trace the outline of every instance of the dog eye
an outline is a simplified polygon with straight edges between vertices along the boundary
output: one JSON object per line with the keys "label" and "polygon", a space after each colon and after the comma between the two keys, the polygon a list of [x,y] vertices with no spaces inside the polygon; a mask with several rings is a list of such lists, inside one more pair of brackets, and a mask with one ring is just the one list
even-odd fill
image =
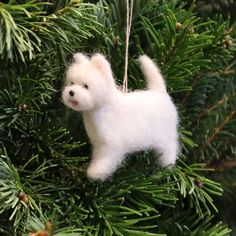
{"label": "dog eye", "polygon": [[89,88],[87,84],[84,84],[83,87],[87,89]]}
{"label": "dog eye", "polygon": [[69,82],[69,85],[74,85],[74,82]]}

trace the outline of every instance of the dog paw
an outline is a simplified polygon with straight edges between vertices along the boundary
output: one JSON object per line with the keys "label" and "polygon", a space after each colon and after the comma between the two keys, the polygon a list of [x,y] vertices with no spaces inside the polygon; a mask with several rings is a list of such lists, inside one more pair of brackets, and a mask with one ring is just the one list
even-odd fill
{"label": "dog paw", "polygon": [[109,175],[109,173],[104,172],[104,170],[100,168],[96,167],[92,166],[94,167],[89,167],[87,171],[87,176],[90,180],[97,181],[101,181],[101,182],[105,180]]}

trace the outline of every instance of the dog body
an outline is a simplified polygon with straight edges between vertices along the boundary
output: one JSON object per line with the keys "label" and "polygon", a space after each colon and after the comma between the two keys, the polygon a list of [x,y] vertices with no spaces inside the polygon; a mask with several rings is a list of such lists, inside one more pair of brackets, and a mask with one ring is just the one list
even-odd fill
{"label": "dog body", "polygon": [[139,58],[142,70],[147,78],[148,90],[125,93],[118,90],[112,75],[110,65],[104,57],[100,54],[94,55],[91,60],[82,54],[75,54],[74,58],[75,62],[67,69],[66,78],[67,83],[63,92],[63,100],[65,104],[75,110],[83,112],[83,117],[86,130],[93,147],[92,159],[87,172],[89,178],[103,180],[112,175],[120,165],[124,158],[125,154],[147,149],[154,149],[160,156],[160,162],[162,166],[167,166],[175,163],[178,152],[178,134],[177,130],[178,122],[178,117],[176,109],[171,99],[166,90],[164,81],[159,70],[152,60],[144,55]]}

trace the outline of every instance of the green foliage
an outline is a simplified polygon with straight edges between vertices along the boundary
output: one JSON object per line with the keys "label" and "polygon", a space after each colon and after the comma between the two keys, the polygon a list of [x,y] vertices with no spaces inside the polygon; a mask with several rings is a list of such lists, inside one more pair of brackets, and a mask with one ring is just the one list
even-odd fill
{"label": "green foliage", "polygon": [[[14,166],[10,161],[9,157],[8,157],[5,149],[3,149],[1,154],[0,171],[1,175],[0,190],[0,214],[4,214],[7,210],[10,214],[8,220],[13,222],[12,228],[13,232],[11,233],[16,233],[20,225],[20,223],[23,228],[23,223],[27,221],[27,220],[33,212],[40,212],[38,207],[34,200],[31,196],[28,196],[23,192],[28,191],[26,187],[20,183],[20,176],[17,170]],[[0,230],[5,233],[8,232],[8,229],[5,229],[3,224]]]}
{"label": "green foliage", "polygon": [[[235,79],[231,76],[221,77],[217,77],[214,74],[209,76],[198,83],[195,90],[189,98],[189,103],[192,106],[189,105],[189,111],[193,113],[192,118],[195,125],[193,132],[194,135],[198,133],[196,142],[198,143],[198,147],[193,150],[193,154],[199,159],[211,159],[215,158],[219,159],[223,156],[231,159],[235,157],[235,142],[236,138],[235,133],[236,130],[235,125],[236,120],[235,113],[236,102],[235,95]],[[207,130],[207,133],[200,133],[203,129]],[[222,91],[216,94],[216,91]],[[196,103],[196,107],[192,105]]]}
{"label": "green foliage", "polygon": [[34,58],[38,52],[41,52],[43,48],[59,47],[65,50],[71,50],[71,43],[78,43],[82,40],[92,36],[91,27],[95,32],[97,23],[95,17],[89,11],[95,7],[88,4],[82,4],[79,0],[71,1],[65,1],[62,5],[58,4],[56,9],[50,9],[52,3],[44,1],[44,2],[33,0],[35,1],[28,0],[21,4],[14,0],[9,2],[8,4],[0,3],[0,20],[1,24],[0,31],[0,52],[2,58],[7,58],[18,61],[20,60],[25,61],[26,57],[30,59]]}
{"label": "green foliage", "polygon": [[[32,232],[30,233],[38,232],[42,231],[46,229],[49,234],[51,230],[52,229],[47,229],[47,226],[49,223],[51,226],[51,222],[49,221],[47,222],[45,217],[43,216],[40,218],[38,218],[34,216],[29,220],[27,225],[26,228],[26,232]],[[82,234],[82,230],[80,229],[76,229],[72,227],[66,227],[68,228],[64,228],[57,230],[53,230],[56,232],[54,232],[56,236],[81,236]],[[23,234],[23,236],[28,236],[28,234],[26,233],[27,234]],[[53,225],[52,226],[53,228]]]}
{"label": "green foliage", "polygon": [[[224,236],[226,235],[230,235],[231,231],[231,230],[226,227],[222,222],[217,223],[219,224],[212,225],[211,223],[213,216],[210,217],[206,215],[204,215],[204,220],[200,220],[195,218],[191,211],[187,213],[185,211],[185,214],[183,214],[179,213],[178,216],[169,215],[170,217],[175,219],[175,223],[173,224],[170,219],[162,223],[165,224],[164,229],[167,234],[168,235],[172,236],[176,235],[191,236],[207,236],[220,235]],[[191,227],[187,226],[191,224]]]}
{"label": "green foliage", "polygon": [[203,1],[201,0],[197,0],[196,3],[196,9],[199,15],[203,16],[204,17],[210,17],[208,16],[214,17],[214,15],[218,14],[222,14],[226,20],[230,18],[231,23],[234,23],[236,18],[234,13],[236,9],[236,5],[235,1],[231,0],[220,0],[216,1],[212,0],[207,0]]}
{"label": "green foliage", "polygon": [[[63,172],[57,171],[58,178],[51,181],[46,177],[56,167],[50,161],[40,166],[34,171],[26,170],[29,163],[20,169],[21,177],[25,183],[23,187],[19,182],[19,176],[18,172],[11,163],[8,163],[3,160],[1,161],[3,177],[6,181],[3,185],[4,194],[1,195],[2,205],[1,211],[5,211],[15,207],[15,209],[9,219],[15,219],[15,229],[19,228],[27,232],[32,232],[45,229],[43,226],[46,221],[45,214],[51,217],[53,224],[59,227],[61,232],[66,231],[62,228],[66,225],[75,225],[78,229],[67,229],[72,231],[90,235],[109,235],[113,234],[118,235],[125,235],[129,234],[134,235],[150,235],[157,228],[163,229],[163,225],[161,217],[169,209],[173,214],[177,214],[179,206],[183,211],[184,208],[191,209],[197,214],[199,219],[203,219],[206,215],[211,216],[211,209],[215,209],[210,195],[219,195],[222,191],[218,184],[202,176],[200,171],[206,171],[202,165],[193,164],[192,166],[187,166],[182,163],[175,169],[155,170],[152,175],[148,176],[147,174],[140,175],[136,167],[131,171],[126,179],[122,179],[123,174],[118,174],[113,182],[108,182],[101,185],[84,181],[83,185],[79,182],[67,182],[66,188],[63,182]],[[24,204],[24,201],[20,201],[19,196],[19,191],[24,191],[27,195],[29,199],[29,205]],[[22,221],[22,215],[17,215],[17,213],[22,213],[22,206],[28,213],[26,220]],[[4,202],[6,194],[13,196],[9,198],[9,206]],[[40,217],[38,219],[35,215],[36,208]],[[181,201],[181,204],[176,208],[177,201]],[[192,222],[189,222],[189,230],[191,230]],[[10,186],[6,187],[8,182],[12,182]],[[10,162],[9,158],[4,156]],[[41,205],[40,209],[37,205]]]}
{"label": "green foliage", "polygon": [[[106,54],[111,64],[118,83],[122,84],[124,61],[126,12],[125,1],[100,1],[96,5],[79,1],[19,1],[13,0],[8,3],[0,3],[0,137],[1,143],[0,180],[0,231],[5,235],[23,235],[44,230],[48,222],[52,221],[52,231],[56,236],[69,235],[187,235],[191,236],[230,235],[230,229],[221,222],[217,223],[218,207],[214,201],[222,195],[221,178],[208,167],[218,160],[234,160],[236,151],[235,124],[235,45],[229,31],[229,22],[220,17],[209,20],[197,17],[194,4],[188,5],[180,1],[136,0],[134,4],[129,56],[129,89],[143,89],[145,84],[136,60],[141,53],[146,53],[158,63],[166,79],[168,89],[177,104],[180,116],[180,135],[182,150],[178,164],[173,169],[160,169],[152,153],[147,151],[131,155],[125,165],[109,180],[103,183],[90,182],[85,176],[90,154],[90,147],[79,116],[64,107],[60,98],[64,72],[72,52],[79,51],[93,52],[100,51]],[[223,186],[227,193],[233,195],[232,185],[235,181],[229,181],[230,186]],[[21,193],[28,198],[23,199]]]}

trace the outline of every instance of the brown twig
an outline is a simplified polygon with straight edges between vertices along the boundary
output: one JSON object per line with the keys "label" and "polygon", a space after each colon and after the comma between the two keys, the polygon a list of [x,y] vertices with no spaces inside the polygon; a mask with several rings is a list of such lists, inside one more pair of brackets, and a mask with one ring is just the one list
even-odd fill
{"label": "brown twig", "polygon": [[230,160],[226,161],[218,160],[214,160],[212,161],[208,163],[207,163],[206,167],[208,168],[212,168],[218,171],[224,171],[226,169],[236,168],[236,160]]}
{"label": "brown twig", "polygon": [[215,138],[216,136],[225,126],[226,125],[229,123],[230,119],[232,119],[232,118],[236,113],[236,109],[234,110],[227,115],[223,121],[219,126],[215,128],[214,132],[208,137],[204,146],[205,147],[209,145]]}
{"label": "brown twig", "polygon": [[212,77],[228,76],[236,75],[235,74],[235,69],[232,69],[228,70],[230,69],[226,69],[220,72],[212,72],[207,74],[207,76]]}
{"label": "brown twig", "polygon": [[186,93],[182,100],[182,104],[185,104],[188,98],[191,94],[193,92],[193,88],[195,87],[197,83],[201,78],[201,76],[197,76],[192,82],[192,90]]}
{"label": "brown twig", "polygon": [[[221,72],[207,73],[206,76],[213,77],[226,76],[230,76],[235,75],[235,69],[232,69],[230,70],[227,69]],[[182,101],[182,102],[184,105],[186,101],[192,92],[194,87],[196,86],[198,81],[202,78],[202,76],[204,75],[200,74],[192,81],[192,90],[186,93]]]}
{"label": "brown twig", "polygon": [[226,101],[227,103],[228,98],[229,97],[225,95],[215,104],[210,106],[205,110],[198,115],[198,119],[199,119],[208,114],[219,106],[225,103]]}

